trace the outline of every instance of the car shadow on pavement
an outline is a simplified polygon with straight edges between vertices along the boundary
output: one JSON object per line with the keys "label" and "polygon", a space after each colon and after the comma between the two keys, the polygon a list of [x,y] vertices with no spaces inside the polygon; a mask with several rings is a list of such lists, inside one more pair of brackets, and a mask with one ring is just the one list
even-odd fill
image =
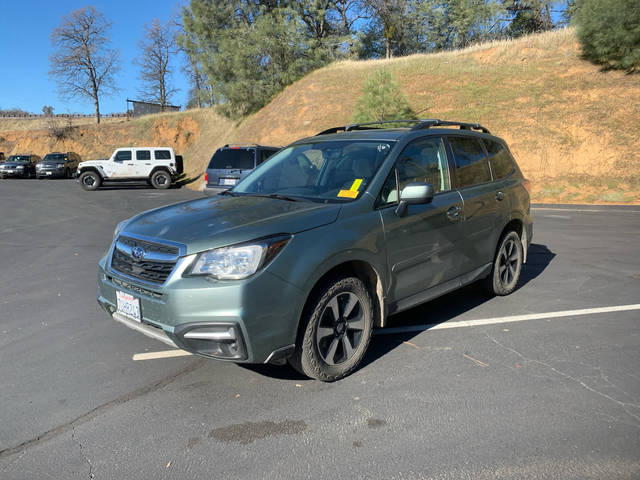
{"label": "car shadow on pavement", "polygon": [[[493,298],[484,291],[477,282],[400,313],[392,315],[387,319],[386,328],[413,326],[418,325],[437,325],[451,320],[489,301]],[[422,332],[420,331],[379,335],[373,335],[367,353],[357,370],[363,369],[399,346],[407,343],[411,345],[410,340]],[[547,246],[533,243],[529,248],[527,263],[523,265],[519,281],[516,290],[523,287],[541,274],[556,256]],[[267,377],[288,380],[304,381],[309,380],[289,366],[263,365],[250,365],[245,364],[241,366]]]}

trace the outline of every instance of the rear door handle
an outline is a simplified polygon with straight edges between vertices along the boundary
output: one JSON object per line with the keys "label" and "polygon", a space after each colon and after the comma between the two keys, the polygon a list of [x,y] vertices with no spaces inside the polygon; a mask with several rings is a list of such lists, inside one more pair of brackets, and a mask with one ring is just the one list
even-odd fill
{"label": "rear door handle", "polygon": [[133,163],[129,163],[126,165],[132,166],[135,164]]}
{"label": "rear door handle", "polygon": [[498,201],[502,201],[504,198],[504,193],[502,191],[498,191],[496,194],[496,198]]}
{"label": "rear door handle", "polygon": [[460,207],[458,206],[452,206],[447,210],[446,214],[448,218],[452,221],[456,221],[459,219],[460,211]]}

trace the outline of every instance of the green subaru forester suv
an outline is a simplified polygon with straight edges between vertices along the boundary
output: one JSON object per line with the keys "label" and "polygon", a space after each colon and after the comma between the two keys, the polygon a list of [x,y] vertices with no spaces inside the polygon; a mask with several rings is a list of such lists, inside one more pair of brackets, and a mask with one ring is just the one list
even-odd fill
{"label": "green subaru forester suv", "polygon": [[364,358],[374,327],[384,327],[387,317],[479,280],[492,294],[507,295],[514,290],[533,235],[528,185],[504,142],[481,125],[421,119],[408,128],[385,128],[381,123],[338,126],[285,147],[224,194],[163,207],[140,214],[119,224],[108,252],[99,262],[99,304],[116,320],[153,338],[202,356],[235,362],[290,364],[309,377],[331,382],[350,374]]}

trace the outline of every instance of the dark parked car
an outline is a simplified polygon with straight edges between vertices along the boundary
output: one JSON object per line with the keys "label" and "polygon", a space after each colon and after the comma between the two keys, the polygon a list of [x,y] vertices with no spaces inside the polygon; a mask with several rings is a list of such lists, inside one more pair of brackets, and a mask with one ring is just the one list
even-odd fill
{"label": "dark parked car", "polygon": [[18,155],[12,155],[4,162],[0,166],[0,178],[14,177],[27,178],[35,178],[36,165],[40,159],[39,156],[31,154],[20,154]]}
{"label": "dark parked car", "polygon": [[331,382],[351,373],[364,358],[374,327],[385,327],[390,316],[479,280],[492,295],[506,295],[515,290],[533,233],[528,186],[505,142],[480,125],[425,119],[408,128],[375,128],[371,123],[336,127],[287,146],[225,193],[144,212],[118,225],[110,248],[98,264],[99,303],[117,321],[158,340],[206,357],[247,363],[282,363],[286,361],[309,377]]}
{"label": "dark parked car", "polygon": [[59,153],[61,152],[54,152],[46,155],[36,166],[36,175],[38,179],[55,177],[60,178],[71,178],[75,173],[81,158],[77,153],[73,152]]}
{"label": "dark parked car", "polygon": [[256,145],[225,145],[217,150],[212,157],[206,170],[205,177],[205,191],[212,193],[219,193],[235,186],[238,181],[246,176],[255,168],[280,149],[279,147],[275,147]]}

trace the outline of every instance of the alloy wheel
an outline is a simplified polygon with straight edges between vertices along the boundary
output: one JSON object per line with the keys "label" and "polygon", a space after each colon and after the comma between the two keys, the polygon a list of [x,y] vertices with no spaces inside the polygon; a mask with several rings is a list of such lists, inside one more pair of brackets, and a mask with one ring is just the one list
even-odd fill
{"label": "alloy wheel", "polygon": [[356,295],[350,292],[344,292],[336,295],[327,303],[321,316],[316,333],[316,345],[323,361],[330,365],[337,365],[345,362],[353,356],[362,339],[365,326],[365,317],[362,303]]}

